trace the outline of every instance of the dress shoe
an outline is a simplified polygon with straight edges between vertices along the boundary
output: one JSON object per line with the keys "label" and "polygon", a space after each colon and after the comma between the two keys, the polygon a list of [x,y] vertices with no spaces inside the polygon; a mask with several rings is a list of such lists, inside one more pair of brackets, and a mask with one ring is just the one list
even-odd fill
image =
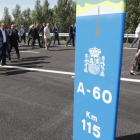
{"label": "dress shoe", "polygon": [[2,64],[2,66],[7,66],[6,62],[5,64]]}
{"label": "dress shoe", "polygon": [[22,60],[22,58],[20,57],[16,59]]}

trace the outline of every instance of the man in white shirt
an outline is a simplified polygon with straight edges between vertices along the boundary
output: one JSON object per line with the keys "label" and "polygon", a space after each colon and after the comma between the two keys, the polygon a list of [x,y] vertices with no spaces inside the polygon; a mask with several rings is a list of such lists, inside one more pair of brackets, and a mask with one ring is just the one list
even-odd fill
{"label": "man in white shirt", "polygon": [[0,60],[2,63],[2,65],[6,65],[6,49],[8,45],[10,47],[8,36],[8,34],[6,30],[5,29],[5,24],[3,23],[1,24],[0,33]]}
{"label": "man in white shirt", "polygon": [[49,50],[49,47],[51,43],[51,39],[50,32],[49,23],[47,23],[45,28],[44,29],[44,36],[45,46],[45,50]]}
{"label": "man in white shirt", "polygon": [[137,29],[136,27],[135,35],[135,39],[130,46],[132,48],[137,41],[139,40],[140,36],[140,24],[139,22]]}

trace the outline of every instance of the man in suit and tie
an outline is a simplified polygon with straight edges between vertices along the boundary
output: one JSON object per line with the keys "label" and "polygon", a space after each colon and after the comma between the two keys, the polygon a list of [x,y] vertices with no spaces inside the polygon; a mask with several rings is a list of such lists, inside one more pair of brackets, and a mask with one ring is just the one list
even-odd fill
{"label": "man in suit and tie", "polygon": [[1,23],[0,34],[0,61],[2,62],[2,66],[5,65],[6,65],[6,51],[8,45],[10,47],[8,35],[7,31],[5,29],[5,24],[3,23]]}
{"label": "man in suit and tie", "polygon": [[9,36],[11,48],[12,51],[12,47],[14,47],[17,55],[18,60],[19,59],[23,59],[20,57],[18,45],[19,39],[18,33],[16,28],[14,27],[16,27],[13,23],[11,26],[11,30],[9,32]]}
{"label": "man in suit and tie", "polygon": [[36,27],[34,29],[35,35],[34,44],[36,39],[37,39],[40,47],[41,49],[42,45],[40,43],[39,30],[39,24],[36,24]]}
{"label": "man in suit and tie", "polygon": [[31,44],[30,45],[31,49],[33,49],[34,41],[34,35],[35,37],[34,29],[34,25],[31,25],[31,29],[30,27],[28,34],[29,39],[28,42],[28,47],[29,45],[30,40],[31,40]]}
{"label": "man in suit and tie", "polygon": [[59,27],[58,29],[57,24],[55,24],[55,28],[54,26],[53,31],[54,43],[55,45],[55,41],[57,38],[58,42],[58,45],[60,45],[59,38]]}
{"label": "man in suit and tie", "polygon": [[46,26],[46,24],[44,22],[43,25],[40,30],[40,31],[42,35],[42,46],[46,45],[45,44],[44,39],[44,29]]}
{"label": "man in suit and tie", "polygon": [[75,45],[74,42],[75,44],[74,40],[75,42],[74,37],[74,24],[72,22],[72,24],[69,28],[69,39],[67,43],[66,42],[66,46],[70,43],[71,39],[73,43],[73,47]]}

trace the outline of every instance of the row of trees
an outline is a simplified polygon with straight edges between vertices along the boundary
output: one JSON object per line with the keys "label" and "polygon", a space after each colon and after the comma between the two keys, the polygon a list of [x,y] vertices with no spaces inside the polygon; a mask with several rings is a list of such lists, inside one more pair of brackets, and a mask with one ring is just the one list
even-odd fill
{"label": "row of trees", "polygon": [[[7,26],[9,26],[13,23],[17,24],[19,28],[22,25],[24,25],[27,30],[31,24],[36,23],[42,24],[44,22],[46,23],[49,22],[53,28],[54,23],[58,23],[60,30],[60,32],[68,32],[68,28],[71,23],[71,22],[75,22],[76,18],[76,5],[75,1],[71,0],[58,0],[57,5],[53,7],[55,8],[50,8],[50,4],[49,4],[48,0],[44,0],[44,4],[42,6],[40,0],[36,0],[34,10],[32,10],[29,8],[28,8],[22,12],[21,11],[21,7],[20,5],[16,5],[12,12],[12,16],[15,18],[13,20],[10,15],[7,7],[4,8],[4,14],[3,18],[0,22],[2,22],[6,23]],[[140,21],[140,15],[139,17],[140,9],[140,0],[127,0],[126,13],[125,32],[125,33],[129,34],[130,33],[134,33],[137,26]]]}
{"label": "row of trees", "polygon": [[52,28],[56,22],[58,24],[60,32],[68,32],[68,27],[72,24],[70,23],[75,22],[76,18],[76,5],[75,1],[71,0],[58,0],[57,5],[54,6],[54,8],[50,8],[50,4],[49,4],[48,0],[44,0],[44,4],[42,6],[40,0],[36,0],[35,3],[34,10],[32,10],[29,8],[28,8],[21,12],[21,6],[17,4],[13,10],[12,9],[12,13],[13,19],[11,16],[7,7],[4,8],[4,14],[2,19],[0,22],[0,23],[4,22],[9,28],[11,24],[14,23],[20,28],[22,24],[23,25],[24,25],[26,30],[28,30],[29,26],[33,24],[34,23],[39,23],[41,26],[43,22],[48,23],[49,21],[51,28]]}

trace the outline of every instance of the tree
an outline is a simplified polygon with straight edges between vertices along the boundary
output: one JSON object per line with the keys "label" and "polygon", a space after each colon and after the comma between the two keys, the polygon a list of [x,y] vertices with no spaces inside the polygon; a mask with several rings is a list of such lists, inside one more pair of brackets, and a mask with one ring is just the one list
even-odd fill
{"label": "tree", "polygon": [[3,22],[7,25],[6,26],[10,27],[12,21],[11,17],[9,13],[9,11],[7,7],[4,8],[4,13],[2,21]]}
{"label": "tree", "polygon": [[139,12],[140,14],[140,9],[139,4],[140,6],[140,0],[132,0],[134,1],[130,0],[127,0],[126,7],[126,14],[125,29],[125,33],[129,33],[127,34],[131,33],[131,34],[135,32],[135,30],[138,25],[139,22],[140,24],[140,19]]}
{"label": "tree", "polygon": [[15,20],[20,16],[21,12],[21,6],[17,4],[15,8],[15,9],[12,10],[12,14]]}
{"label": "tree", "polygon": [[27,32],[28,30],[30,25],[33,24],[32,21],[31,16],[31,12],[30,8],[28,8],[22,12],[22,17],[24,21],[24,23],[23,24],[26,30]]}
{"label": "tree", "polygon": [[41,0],[36,0],[35,2],[35,6],[33,11],[32,12],[32,19],[34,23],[37,23],[42,24],[43,20],[42,15],[42,7],[40,1]]}
{"label": "tree", "polygon": [[70,0],[58,0],[57,4],[54,8],[54,22],[56,22],[59,26],[60,33],[61,32],[68,32],[69,27],[71,24],[72,23],[76,21],[76,3],[74,1]]}
{"label": "tree", "polygon": [[48,1],[49,0],[45,0],[43,5],[42,8],[42,12],[43,22],[48,23],[50,23],[51,28],[53,25],[53,9],[50,9],[49,5],[50,7],[50,5]]}

